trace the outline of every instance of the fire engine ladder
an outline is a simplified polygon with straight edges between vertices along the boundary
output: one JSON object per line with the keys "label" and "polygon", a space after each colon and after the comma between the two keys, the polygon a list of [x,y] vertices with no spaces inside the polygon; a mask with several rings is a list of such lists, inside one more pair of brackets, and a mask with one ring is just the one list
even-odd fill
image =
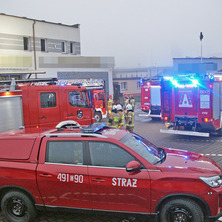
{"label": "fire engine ladder", "polygon": [[58,79],[57,84],[72,85],[81,84],[82,86],[89,87],[97,87],[99,88],[104,87],[104,80],[102,79],[72,79],[70,80],[59,80]]}

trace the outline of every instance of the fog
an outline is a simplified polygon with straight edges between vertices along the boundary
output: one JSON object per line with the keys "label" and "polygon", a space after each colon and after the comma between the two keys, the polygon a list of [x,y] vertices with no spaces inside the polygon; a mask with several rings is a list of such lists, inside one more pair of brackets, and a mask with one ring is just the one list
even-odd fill
{"label": "fog", "polygon": [[200,43],[199,34],[203,31],[203,57],[222,57],[222,0],[62,0],[0,0],[1,9],[1,13],[43,20],[70,25],[75,24],[80,24],[81,44],[81,54],[84,56],[111,56],[115,57],[115,64],[117,68],[136,67],[159,66],[168,66],[172,65],[172,58],[185,57],[200,57]]}

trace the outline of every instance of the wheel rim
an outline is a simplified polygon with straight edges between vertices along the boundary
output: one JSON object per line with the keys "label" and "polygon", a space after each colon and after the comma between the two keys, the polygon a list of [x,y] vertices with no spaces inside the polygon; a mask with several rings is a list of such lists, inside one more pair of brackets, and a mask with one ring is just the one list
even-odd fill
{"label": "wheel rim", "polygon": [[191,212],[186,209],[183,207],[173,207],[169,209],[168,214],[168,221],[173,222],[191,222],[192,220],[192,216]]}
{"label": "wheel rim", "polygon": [[94,117],[96,122],[99,122],[100,121],[100,117],[97,113]]}
{"label": "wheel rim", "polygon": [[27,211],[27,208],[22,200],[15,197],[11,198],[8,202],[7,207],[8,212],[12,215],[13,215],[17,217],[21,217],[25,215]]}

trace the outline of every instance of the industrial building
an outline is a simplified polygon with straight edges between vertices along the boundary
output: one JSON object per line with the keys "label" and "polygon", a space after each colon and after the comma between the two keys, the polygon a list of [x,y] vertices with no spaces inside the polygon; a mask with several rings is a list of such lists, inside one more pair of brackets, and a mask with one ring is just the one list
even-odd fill
{"label": "industrial building", "polygon": [[0,22],[1,26],[0,31],[0,80],[6,80],[11,78],[20,79],[26,78],[28,74],[34,74],[35,77],[41,78],[56,77],[60,79],[83,79],[87,78],[98,79],[103,79],[105,83],[105,89],[107,96],[113,93],[113,85],[112,83],[114,63],[114,57],[90,57],[81,55],[80,24],[69,25],[22,17],[0,13]]}

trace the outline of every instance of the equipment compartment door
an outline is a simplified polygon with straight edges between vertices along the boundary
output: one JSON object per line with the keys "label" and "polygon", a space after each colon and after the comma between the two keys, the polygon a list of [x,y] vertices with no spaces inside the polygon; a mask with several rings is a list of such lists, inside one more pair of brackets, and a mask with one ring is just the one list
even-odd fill
{"label": "equipment compartment door", "polygon": [[160,91],[160,86],[151,86],[151,105],[154,106],[161,106],[161,102]]}
{"label": "equipment compartment door", "polygon": [[3,131],[11,130],[12,129],[16,129],[23,125],[22,105],[22,103],[21,96],[14,96],[12,97],[0,97],[0,117],[1,115],[0,122],[0,132]]}
{"label": "equipment compartment door", "polygon": [[198,114],[197,109],[197,96],[198,88],[196,87],[189,87],[185,88],[185,87],[183,88],[174,88],[175,106],[175,116],[182,116],[197,117]]}

